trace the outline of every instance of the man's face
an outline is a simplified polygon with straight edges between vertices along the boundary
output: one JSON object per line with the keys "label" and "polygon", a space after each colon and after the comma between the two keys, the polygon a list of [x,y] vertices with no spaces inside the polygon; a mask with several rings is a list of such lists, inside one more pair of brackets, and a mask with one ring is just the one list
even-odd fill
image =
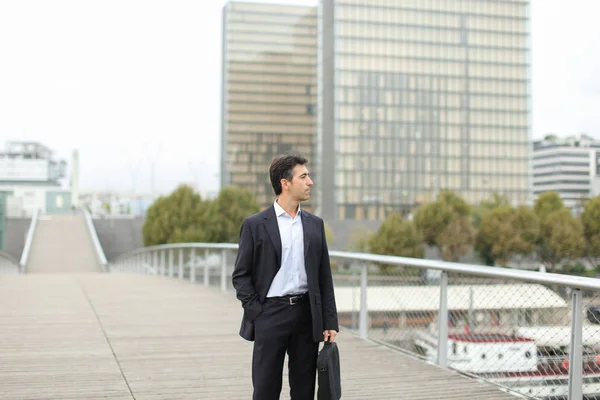
{"label": "man's face", "polygon": [[308,169],[303,165],[296,165],[293,170],[293,177],[291,181],[285,181],[290,195],[294,200],[300,201],[305,201],[310,198],[310,194],[311,186],[314,184],[309,175]]}

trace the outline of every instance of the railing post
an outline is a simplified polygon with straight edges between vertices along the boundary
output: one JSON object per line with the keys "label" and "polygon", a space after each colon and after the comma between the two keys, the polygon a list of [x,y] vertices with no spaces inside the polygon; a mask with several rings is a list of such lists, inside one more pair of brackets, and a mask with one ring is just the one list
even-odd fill
{"label": "railing post", "polygon": [[438,322],[438,346],[437,363],[440,367],[445,368],[447,367],[447,357],[448,335],[448,319],[447,294],[448,274],[446,271],[442,271],[440,281],[440,300]]}
{"label": "railing post", "polygon": [[160,275],[163,276],[165,275],[166,269],[166,250],[161,250],[160,253]]}
{"label": "railing post", "polygon": [[139,253],[136,258],[136,263],[137,273],[141,273],[142,271],[143,261],[143,257],[144,257],[143,253]]}
{"label": "railing post", "polygon": [[368,339],[368,319],[367,296],[367,264],[363,263],[361,267],[361,277],[360,282],[361,286],[360,297],[359,325],[359,335],[361,339]]}
{"label": "railing post", "polygon": [[226,293],[227,289],[227,264],[226,266],[227,258],[227,250],[224,249],[222,252],[221,263],[221,291]]}
{"label": "railing post", "polygon": [[185,249],[181,248],[179,250],[179,263],[178,261],[179,267],[179,279],[182,280],[184,275],[183,271],[184,259],[183,254],[184,250]]}
{"label": "railing post", "polygon": [[209,249],[205,249],[205,253],[204,272],[204,285],[208,287],[210,284],[210,280],[209,261],[209,257],[210,253]]}
{"label": "railing post", "polygon": [[196,253],[196,249],[194,248],[193,247],[191,251],[190,262],[190,281],[191,283],[195,283],[196,278],[195,267]]}
{"label": "railing post", "polygon": [[158,275],[158,269],[159,265],[158,256],[158,250],[154,250],[152,256],[152,260],[153,271],[154,275]]}
{"label": "railing post", "polygon": [[583,386],[582,375],[582,359],[583,355],[582,336],[583,325],[582,316],[582,293],[580,289],[573,289],[572,296],[572,321],[570,343],[569,378],[569,400],[577,400],[582,399]]}
{"label": "railing post", "polygon": [[169,256],[168,260],[169,272],[169,277],[173,278],[173,249],[169,249]]}

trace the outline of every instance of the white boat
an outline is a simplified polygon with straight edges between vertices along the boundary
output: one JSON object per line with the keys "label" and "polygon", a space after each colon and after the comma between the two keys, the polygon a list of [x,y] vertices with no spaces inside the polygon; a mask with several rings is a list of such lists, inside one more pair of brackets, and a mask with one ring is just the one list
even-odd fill
{"label": "white boat", "polygon": [[[449,367],[468,374],[476,376],[531,397],[543,399],[563,399],[568,395],[569,360],[568,347],[570,328],[554,327],[517,328],[511,335],[492,333],[459,333],[449,334],[447,360]],[[599,345],[600,327],[587,325],[584,329],[583,345],[583,390],[585,399],[600,399],[600,356],[593,347]],[[431,361],[437,360],[437,336],[431,333],[417,332],[414,339],[417,351]]]}

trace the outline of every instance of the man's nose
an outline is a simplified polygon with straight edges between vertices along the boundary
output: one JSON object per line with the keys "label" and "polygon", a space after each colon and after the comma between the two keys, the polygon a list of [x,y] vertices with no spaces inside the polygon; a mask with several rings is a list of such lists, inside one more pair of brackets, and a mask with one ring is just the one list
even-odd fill
{"label": "man's nose", "polygon": [[311,186],[313,183],[312,179],[309,177],[307,183],[308,186]]}

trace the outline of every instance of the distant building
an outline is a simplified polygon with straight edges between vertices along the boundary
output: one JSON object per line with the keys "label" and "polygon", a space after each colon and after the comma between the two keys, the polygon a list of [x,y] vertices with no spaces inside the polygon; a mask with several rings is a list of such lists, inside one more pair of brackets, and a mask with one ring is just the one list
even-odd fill
{"label": "distant building", "polygon": [[543,140],[533,142],[533,195],[535,199],[544,192],[556,191],[560,196],[566,206],[577,212],[581,211],[583,200],[600,194],[600,141],[586,135],[561,138],[550,136]]}
{"label": "distant building", "polygon": [[52,150],[38,142],[14,141],[8,141],[4,150],[0,152],[0,189],[6,196],[6,217],[29,217],[37,210],[50,213],[62,213],[71,211],[71,189],[61,188],[61,180],[66,174],[66,161],[54,158]]}
{"label": "distant building", "polygon": [[[292,151],[300,153],[309,159],[309,169],[314,173],[317,164],[313,154],[316,135],[317,55],[317,8],[274,4],[249,3],[233,1],[225,5],[223,12],[223,47],[221,187],[232,185],[252,191],[261,206],[265,207],[273,202],[275,196],[269,178],[268,169],[273,158],[279,154]],[[312,209],[308,201],[303,207]]]}
{"label": "distant building", "polygon": [[94,218],[112,218],[116,217],[129,218],[142,217],[153,202],[155,197],[149,194],[142,194],[124,191],[96,190],[82,190],[79,194],[78,198],[79,206],[87,209]]}
{"label": "distant building", "polygon": [[234,2],[227,3],[224,13],[222,149],[221,184],[248,188],[255,193],[261,204],[268,205],[273,197],[266,170],[273,155],[292,150],[308,153],[315,184],[311,201],[317,214],[327,220],[383,220],[391,212],[409,213],[420,205],[434,200],[441,189],[454,191],[471,203],[479,203],[495,192],[506,195],[513,205],[527,204],[530,199],[530,79],[529,0],[504,1],[474,0],[469,2],[408,0],[393,2],[375,2],[371,0],[321,0],[316,8]]}
{"label": "distant building", "polygon": [[513,205],[526,204],[530,193],[530,173],[529,2],[525,0],[503,1],[478,0],[464,1],[423,1],[321,0],[319,7],[319,41],[318,74],[319,79],[317,151],[320,163],[316,183],[319,187],[317,205],[324,220],[343,219],[385,219],[389,212],[411,212],[417,206],[434,200],[441,189],[454,191],[473,204],[486,200],[494,191],[506,195]]}

